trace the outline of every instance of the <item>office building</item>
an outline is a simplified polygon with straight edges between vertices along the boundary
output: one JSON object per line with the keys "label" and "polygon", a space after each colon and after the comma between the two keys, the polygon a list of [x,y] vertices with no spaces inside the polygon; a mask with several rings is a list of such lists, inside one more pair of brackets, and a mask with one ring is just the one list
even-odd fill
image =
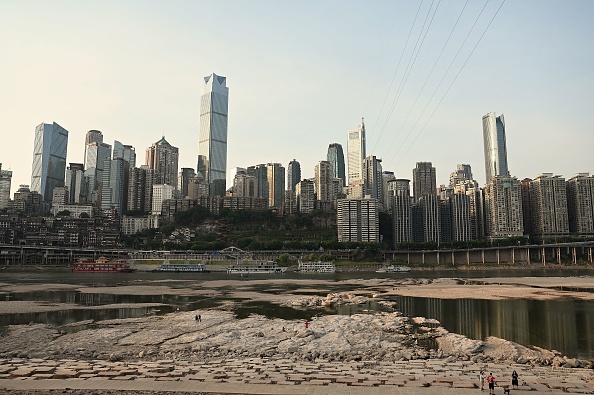
{"label": "office building", "polygon": [[298,211],[305,214],[310,213],[314,210],[315,206],[316,195],[315,190],[315,182],[310,179],[305,179],[296,184],[296,196]]}
{"label": "office building", "polygon": [[7,208],[10,203],[10,191],[11,187],[12,171],[6,170],[2,170],[2,165],[0,162],[0,209]]}
{"label": "office building", "polygon": [[90,166],[87,162],[87,155],[88,157],[87,148],[91,143],[103,143],[103,137],[102,132],[101,132],[97,130],[91,130],[86,133],[85,140],[84,164],[84,169],[86,169],[90,167],[97,167],[95,166]]}
{"label": "office building", "polygon": [[257,197],[262,197],[268,200],[269,195],[268,172],[266,164],[258,164],[260,165],[251,166],[247,168],[247,173],[252,176],[256,178],[257,193]]}
{"label": "office building", "polygon": [[506,143],[506,135],[504,117],[502,113],[499,117],[493,112],[487,114],[482,118],[483,126],[483,134],[486,180],[488,184],[494,176],[510,176],[508,167]]}
{"label": "office building", "polygon": [[115,139],[113,147],[113,159],[121,158],[128,162],[130,168],[136,167],[136,157],[135,148],[129,145],[125,145]]}
{"label": "office building", "polygon": [[377,243],[380,241],[379,232],[379,204],[377,200],[369,198],[370,199],[339,199],[337,202],[337,218],[338,242],[373,242]]}
{"label": "office building", "polygon": [[450,174],[450,179],[449,188],[454,189],[458,184],[463,183],[470,181],[473,181],[473,177],[471,167],[469,164],[458,164],[456,170]]}
{"label": "office building", "polygon": [[51,200],[54,187],[64,187],[68,138],[68,131],[55,122],[51,124],[42,123],[36,127],[32,168],[32,177],[31,190],[39,193],[45,201]]}
{"label": "office building", "polygon": [[343,185],[346,185],[345,164],[344,155],[343,150],[341,144],[333,143],[329,145],[327,153],[327,161],[330,162],[332,170],[332,175],[334,178],[338,178],[342,180]]}
{"label": "office building", "polygon": [[199,144],[199,152],[197,170],[204,178],[205,183],[209,186],[211,195],[224,196],[226,189],[227,147],[228,105],[228,97],[229,93],[226,83],[226,77],[219,76],[214,73],[204,78],[205,84],[201,98]]}
{"label": "office building", "polygon": [[65,185],[68,189],[68,193],[67,204],[75,204],[86,203],[84,169],[84,165],[81,163],[70,163],[66,171],[66,180]]}
{"label": "office building", "polygon": [[383,193],[383,184],[381,159],[378,159],[374,156],[369,156],[364,159],[363,164],[363,180],[365,192],[365,195],[378,200],[380,207],[383,207],[384,194]]}
{"label": "office building", "polygon": [[347,149],[348,153],[348,183],[349,185],[356,180],[363,180],[363,161],[366,157],[366,141],[364,119],[361,124],[357,129],[351,130],[348,133]]}
{"label": "office building", "polygon": [[146,161],[145,163],[149,168],[154,170],[155,184],[165,184],[173,186],[174,190],[177,187],[179,150],[166,141],[164,136],[160,140],[152,144],[152,146],[146,149]]}
{"label": "office building", "polygon": [[283,205],[285,186],[285,168],[279,163],[270,163],[266,165],[267,170],[268,190],[268,197],[269,207],[272,208],[282,209]]}
{"label": "office building", "polygon": [[382,171],[382,182],[383,200],[382,198],[383,204],[383,209],[387,211],[391,211],[391,197],[393,196],[393,192],[390,188],[390,182],[396,179],[394,172],[390,171]]}
{"label": "office building", "polygon": [[579,173],[568,179],[567,184],[568,216],[570,232],[577,235],[594,235],[594,177],[587,173]]}
{"label": "office building", "polygon": [[414,198],[417,202],[421,197],[429,195],[437,195],[436,178],[436,169],[433,167],[431,162],[417,162],[416,166],[413,170],[413,182]]}
{"label": "office building", "polygon": [[540,237],[560,236],[569,235],[569,231],[566,184],[565,179],[561,176],[550,173],[542,173],[530,182],[530,200],[531,208],[532,230],[534,235]]}
{"label": "office building", "polygon": [[127,206],[128,194],[129,170],[129,163],[122,158],[115,158],[117,159],[108,160],[104,162],[103,176],[101,190],[101,209],[115,211],[115,215],[119,217],[122,215]]}
{"label": "office building", "polygon": [[[111,155],[112,149],[111,145],[97,141],[90,141],[85,147],[85,155],[84,162],[85,168],[84,172],[85,182],[84,180],[85,190],[84,194],[86,198],[86,202],[95,204],[100,207],[101,201],[101,185],[103,178],[104,163],[111,160]],[[99,135],[95,133],[91,135],[98,139]],[[87,139],[88,137],[91,132],[87,132]]]}
{"label": "office building", "polygon": [[301,172],[300,163],[294,159],[288,164],[287,171],[287,190],[291,191],[295,191],[295,187],[297,183],[301,180]]}
{"label": "office building", "polygon": [[484,189],[486,228],[487,236],[492,239],[523,236],[523,222],[521,188],[520,182],[517,178],[508,176],[494,176]]}

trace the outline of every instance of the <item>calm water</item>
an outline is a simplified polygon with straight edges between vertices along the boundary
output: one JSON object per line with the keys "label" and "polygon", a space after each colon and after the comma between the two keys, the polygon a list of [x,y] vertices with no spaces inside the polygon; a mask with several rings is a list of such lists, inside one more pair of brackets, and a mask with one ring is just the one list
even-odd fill
{"label": "calm water", "polygon": [[[438,319],[447,330],[476,339],[482,339],[488,336],[496,336],[528,346],[532,345],[557,350],[568,356],[589,359],[594,358],[594,301],[529,301],[525,300],[497,301],[466,299],[455,300],[434,298],[397,297],[392,300],[397,303],[398,309],[408,316],[421,316]],[[152,314],[163,314],[176,310],[194,310],[218,306],[224,300],[214,300],[199,296],[161,295],[118,295],[95,293],[80,293],[76,291],[40,291],[42,292],[0,293],[0,303],[4,300],[29,300],[78,304],[82,307],[112,305],[116,306],[45,313],[0,315],[0,326],[37,322],[59,325],[69,324],[92,319],[96,321],[107,319],[137,317]],[[196,274],[188,273],[170,274],[162,273],[98,274],[76,273],[0,273],[0,283],[37,283],[78,284],[92,286],[108,286],[141,284],[147,285],[146,281],[159,281],[157,285],[165,285],[175,288],[200,288],[200,280],[235,279],[248,282],[252,280],[270,278],[272,275],[251,275],[245,278],[219,273]],[[261,292],[279,293],[305,287],[290,280],[300,278],[336,280],[336,286],[330,285],[327,291],[319,292],[319,286],[313,285],[311,294],[322,294],[357,289],[356,284],[345,285],[337,282],[348,279],[426,277],[484,278],[538,276],[545,277],[591,275],[591,271],[502,270],[498,271],[459,271],[392,273],[387,274],[365,273],[303,274],[287,273],[273,277],[287,279],[286,283],[269,286],[254,285],[254,290]],[[279,306],[269,303],[244,300],[236,300],[235,312],[240,319],[254,313],[287,319],[311,319],[314,315],[329,314],[351,314],[368,312],[383,309],[374,303],[361,306],[344,306],[334,310],[302,310]],[[162,305],[156,307],[118,308],[117,303],[157,303]]]}

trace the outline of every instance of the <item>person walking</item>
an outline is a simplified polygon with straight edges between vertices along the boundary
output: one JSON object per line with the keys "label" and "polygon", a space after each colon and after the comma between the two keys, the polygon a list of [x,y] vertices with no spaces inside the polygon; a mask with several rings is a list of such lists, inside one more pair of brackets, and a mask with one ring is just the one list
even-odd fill
{"label": "person walking", "polygon": [[495,393],[494,387],[495,383],[495,377],[491,374],[493,373],[489,373],[489,375],[487,378],[488,385],[489,389],[489,393],[490,395],[494,395]]}
{"label": "person walking", "polygon": [[483,370],[482,369],[479,373],[479,387],[482,392],[484,389],[485,378],[485,374]]}
{"label": "person walking", "polygon": [[512,388],[518,388],[518,373],[514,370],[512,374]]}

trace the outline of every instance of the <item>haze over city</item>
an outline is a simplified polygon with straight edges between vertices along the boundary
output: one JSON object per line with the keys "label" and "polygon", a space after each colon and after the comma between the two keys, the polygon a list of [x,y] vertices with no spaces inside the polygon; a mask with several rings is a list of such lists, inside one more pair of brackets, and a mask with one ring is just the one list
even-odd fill
{"label": "haze over city", "polygon": [[337,142],[346,147],[347,131],[356,128],[364,116],[367,130],[367,153],[383,159],[383,169],[394,171],[397,177],[409,178],[416,161],[431,161],[437,170],[437,184],[445,183],[458,162],[471,164],[476,181],[485,182],[481,117],[489,112],[505,113],[509,172],[520,179],[548,171],[569,178],[577,172],[592,172],[591,148],[594,143],[587,116],[594,103],[594,60],[588,39],[594,35],[591,19],[594,14],[594,3],[586,1],[376,2],[362,4],[334,2],[184,2],[143,1],[87,3],[68,1],[0,1],[1,50],[0,113],[5,129],[0,150],[1,168],[13,171],[13,191],[21,184],[30,184],[34,131],[37,124],[56,122],[69,131],[67,162],[83,162],[85,132],[92,129],[101,130],[110,145],[115,139],[135,147],[139,164],[143,164],[144,150],[163,136],[180,150],[179,167],[197,167],[199,110],[204,77],[214,72],[227,77],[229,104],[227,186],[231,186],[235,168],[269,162],[287,163],[295,157],[301,164],[303,178],[312,177],[315,163],[326,158],[328,144]]}

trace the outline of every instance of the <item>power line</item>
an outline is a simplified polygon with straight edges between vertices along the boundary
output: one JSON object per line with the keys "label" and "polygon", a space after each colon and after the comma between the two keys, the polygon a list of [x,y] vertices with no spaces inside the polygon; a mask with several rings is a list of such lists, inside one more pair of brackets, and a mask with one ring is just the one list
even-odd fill
{"label": "power line", "polygon": [[414,144],[429,122],[448,93],[468,62],[470,58],[476,49],[489,28],[497,15],[504,4],[506,0],[503,0],[501,4],[495,13],[487,26],[465,61],[459,71],[456,75],[446,91],[429,117],[405,153],[401,158],[397,165],[398,166],[402,160],[408,153],[410,149]]}

